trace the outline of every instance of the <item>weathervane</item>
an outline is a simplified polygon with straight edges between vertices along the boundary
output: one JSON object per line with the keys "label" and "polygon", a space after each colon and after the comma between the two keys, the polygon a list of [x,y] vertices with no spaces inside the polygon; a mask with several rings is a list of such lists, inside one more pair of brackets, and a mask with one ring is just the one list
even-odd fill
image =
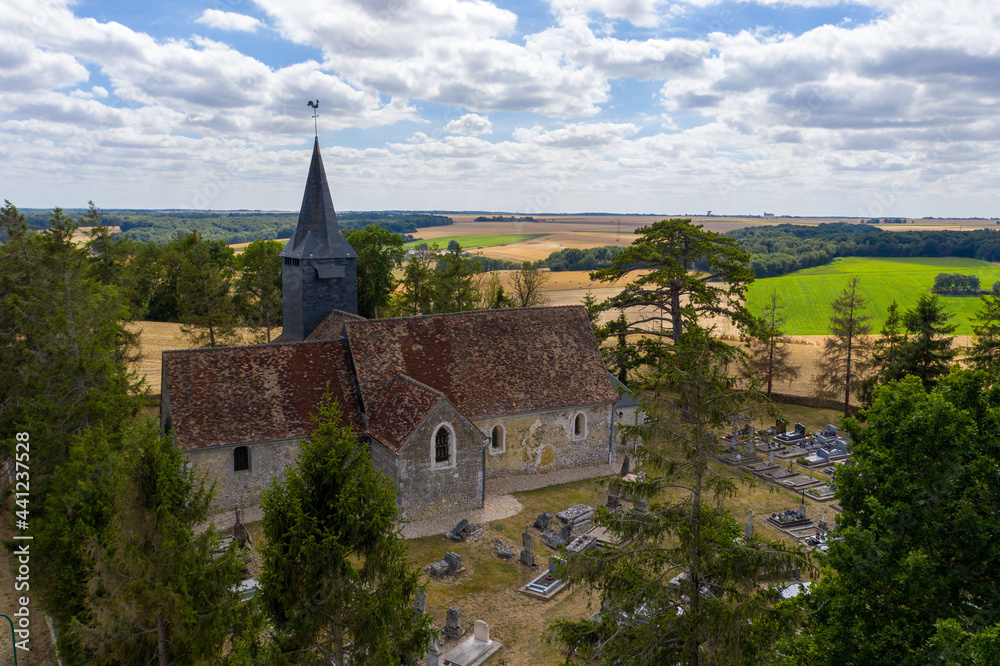
{"label": "weathervane", "polygon": [[308,106],[314,109],[313,120],[314,118],[314,131],[317,138],[318,138],[318,126],[317,122],[318,114],[319,101],[318,99],[314,101],[307,101]]}

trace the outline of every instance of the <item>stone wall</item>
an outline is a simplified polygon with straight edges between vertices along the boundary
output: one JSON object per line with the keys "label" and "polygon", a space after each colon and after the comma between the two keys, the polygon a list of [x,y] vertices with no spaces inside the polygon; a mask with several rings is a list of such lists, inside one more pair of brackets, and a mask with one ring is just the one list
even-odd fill
{"label": "stone wall", "polygon": [[271,442],[249,444],[250,470],[234,472],[234,446],[223,446],[183,451],[195,466],[196,475],[201,476],[207,474],[208,483],[215,482],[215,495],[212,512],[233,511],[237,504],[242,508],[249,508],[259,506],[261,491],[269,485],[274,474],[283,479],[286,464],[294,464],[297,455],[300,440],[296,438]]}
{"label": "stone wall", "polygon": [[[612,423],[612,403],[537,412],[478,420],[474,423],[487,437],[491,436],[494,427],[500,425],[505,432],[503,446],[496,448],[490,446],[487,458],[487,478],[511,475],[542,473],[567,468],[607,463]],[[583,414],[586,423],[582,437],[574,433],[577,414]]]}
{"label": "stone wall", "polygon": [[[483,435],[446,400],[441,400],[428,414],[396,454],[382,447],[383,451],[395,457],[396,467],[395,478],[399,492],[398,499],[405,518],[413,520],[441,514],[481,508],[482,492],[481,452],[484,441]],[[449,426],[454,435],[454,454],[450,465],[441,465],[434,462],[433,440],[438,428],[443,424]],[[375,455],[373,450],[373,458],[384,458],[383,454]]]}

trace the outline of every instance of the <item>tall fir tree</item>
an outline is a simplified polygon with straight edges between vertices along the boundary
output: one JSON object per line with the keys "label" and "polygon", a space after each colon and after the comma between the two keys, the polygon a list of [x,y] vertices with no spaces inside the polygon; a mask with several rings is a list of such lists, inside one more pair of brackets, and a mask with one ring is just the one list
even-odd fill
{"label": "tall fir tree", "polygon": [[[438,258],[429,252],[415,254],[404,264],[401,288],[401,304],[403,312],[400,314],[411,315],[425,314],[431,311],[434,299],[434,292],[433,273]],[[437,245],[433,245],[434,249],[437,250]]]}
{"label": "tall fir tree", "polygon": [[985,296],[982,300],[982,304],[973,320],[973,333],[970,346],[966,351],[966,359],[970,367],[984,371],[993,377],[1000,377],[1000,290],[998,293]]}
{"label": "tall fir tree", "polygon": [[650,476],[648,481],[627,483],[611,490],[650,500],[648,512],[598,509],[596,522],[619,538],[619,547],[570,555],[559,576],[590,588],[600,596],[600,610],[591,619],[555,622],[551,638],[564,646],[568,660],[575,655],[582,663],[617,664],[745,664],[760,661],[780,633],[794,626],[795,616],[781,610],[779,587],[761,584],[765,578],[787,575],[806,561],[796,549],[755,536],[747,538],[735,520],[720,508],[724,498],[732,496],[736,488],[731,477],[717,472],[718,433],[736,414],[744,414],[758,402],[759,394],[738,385],[727,369],[737,351],[695,327],[689,327],[678,340],[674,358],[655,378],[653,390],[639,398],[650,423],[626,428],[629,437],[643,438],[636,456]]}
{"label": "tall fir tree", "polygon": [[850,400],[852,395],[860,395],[868,371],[871,348],[871,344],[867,336],[871,332],[870,316],[865,314],[866,300],[860,293],[859,280],[855,276],[831,305],[832,313],[830,319],[831,335],[825,339],[823,356],[818,365],[818,374],[815,381],[821,395],[835,397],[844,396],[844,416],[850,416]]}
{"label": "tall fir tree", "polygon": [[762,324],[756,337],[752,338],[749,347],[749,357],[745,366],[747,376],[757,378],[760,382],[768,399],[772,398],[772,391],[774,383],[791,382],[799,376],[799,366],[795,365],[790,358],[789,339],[785,337],[781,329],[785,322],[781,312],[781,305],[776,291],[772,291],[771,297],[761,315]]}
{"label": "tall fir tree", "polygon": [[462,248],[458,242],[453,241],[449,243],[447,252],[441,257],[437,267],[432,276],[434,299],[433,311],[442,313],[467,311],[474,309],[478,299],[477,287],[475,277],[480,271],[480,264],[474,260],[464,256]]}
{"label": "tall fir tree", "polygon": [[289,468],[284,479],[273,483],[262,495],[264,543],[262,549],[261,595],[263,608],[274,628],[271,663],[396,665],[414,663],[428,647],[432,634],[427,617],[413,613],[413,601],[418,589],[418,574],[408,561],[406,546],[396,528],[398,512],[394,490],[389,480],[373,467],[369,451],[349,425],[343,425],[340,406],[327,395],[318,409],[313,433],[301,443],[297,465]]}
{"label": "tall fir tree", "polygon": [[887,316],[880,332],[880,336],[873,342],[870,366],[870,373],[863,381],[860,393],[861,402],[865,407],[871,404],[875,387],[901,378],[906,374],[903,359],[903,352],[907,339],[897,302],[893,301],[888,307]]}
{"label": "tall fir tree", "polygon": [[958,352],[953,346],[953,334],[958,326],[950,322],[951,316],[944,307],[937,295],[922,294],[913,308],[904,314],[902,320],[905,328],[909,334],[901,349],[901,358],[904,373],[918,377],[926,388],[932,388],[941,377],[947,374],[950,366]]}

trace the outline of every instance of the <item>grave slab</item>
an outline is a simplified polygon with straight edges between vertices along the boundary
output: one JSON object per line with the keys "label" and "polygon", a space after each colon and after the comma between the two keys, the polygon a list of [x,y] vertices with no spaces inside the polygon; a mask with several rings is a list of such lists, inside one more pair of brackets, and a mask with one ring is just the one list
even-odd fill
{"label": "grave slab", "polygon": [[489,626],[481,620],[475,622],[474,634],[443,655],[443,663],[458,666],[478,666],[484,663],[502,647],[502,643],[489,639]]}

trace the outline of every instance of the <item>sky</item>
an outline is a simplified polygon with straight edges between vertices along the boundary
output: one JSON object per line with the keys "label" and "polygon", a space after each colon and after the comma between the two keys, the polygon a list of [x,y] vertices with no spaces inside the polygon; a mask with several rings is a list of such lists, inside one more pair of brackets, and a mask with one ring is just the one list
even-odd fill
{"label": "sky", "polygon": [[123,0],[0,0],[0,196],[23,208],[78,207],[92,199],[99,208],[298,209],[313,142],[314,121],[306,100],[319,100],[319,141],[338,210],[479,210],[539,213],[760,214],[861,217],[1000,217],[1000,4],[994,0],[821,0],[691,1],[627,0],[176,0],[164,4]]}

